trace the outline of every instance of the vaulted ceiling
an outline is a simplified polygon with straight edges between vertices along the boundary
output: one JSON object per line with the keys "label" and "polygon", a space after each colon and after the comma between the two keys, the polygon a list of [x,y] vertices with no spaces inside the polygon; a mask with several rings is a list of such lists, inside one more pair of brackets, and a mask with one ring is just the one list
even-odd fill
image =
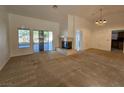
{"label": "vaulted ceiling", "polygon": [[20,15],[32,17],[36,18],[43,19],[51,21],[60,22],[58,23],[63,23],[67,21],[67,15],[70,14],[78,16],[83,17],[90,21],[94,20],[99,17],[99,12],[97,11],[101,8],[103,8],[104,17],[111,16],[109,15],[119,14],[124,12],[124,6],[118,6],[120,5],[113,6],[115,5],[111,6],[113,5],[106,6],[108,5],[105,6],[101,5],[58,5],[58,8],[52,8],[52,5],[10,5],[12,6],[7,6],[9,12],[12,13],[18,14]]}

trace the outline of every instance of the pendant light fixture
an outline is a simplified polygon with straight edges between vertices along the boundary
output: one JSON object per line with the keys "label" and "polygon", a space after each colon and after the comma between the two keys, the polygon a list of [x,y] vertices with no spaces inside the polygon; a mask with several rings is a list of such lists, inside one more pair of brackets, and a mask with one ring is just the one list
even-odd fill
{"label": "pendant light fixture", "polygon": [[55,9],[57,9],[59,7],[56,5],[51,6]]}
{"label": "pendant light fixture", "polygon": [[103,12],[102,8],[99,10],[100,14],[100,18],[97,20],[95,22],[96,25],[103,25],[107,23],[107,19],[106,21],[103,17]]}

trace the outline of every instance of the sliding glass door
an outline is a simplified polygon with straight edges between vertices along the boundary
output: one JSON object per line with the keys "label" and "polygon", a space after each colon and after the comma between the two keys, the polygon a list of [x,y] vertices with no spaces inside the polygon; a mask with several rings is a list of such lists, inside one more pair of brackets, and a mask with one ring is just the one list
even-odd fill
{"label": "sliding glass door", "polygon": [[33,48],[34,52],[47,51],[52,51],[54,49],[53,46],[53,32],[49,31],[33,31]]}
{"label": "sliding glass door", "polygon": [[53,49],[53,33],[48,31],[44,31],[44,51],[52,51]]}
{"label": "sliding glass door", "polygon": [[44,31],[44,51],[48,51],[49,49],[49,32],[48,31]]}

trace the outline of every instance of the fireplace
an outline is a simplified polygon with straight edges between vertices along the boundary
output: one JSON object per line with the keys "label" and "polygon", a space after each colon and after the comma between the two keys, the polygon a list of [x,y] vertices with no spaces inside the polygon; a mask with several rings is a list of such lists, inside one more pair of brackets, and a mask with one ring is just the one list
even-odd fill
{"label": "fireplace", "polygon": [[62,48],[67,49],[72,49],[72,41],[62,41]]}

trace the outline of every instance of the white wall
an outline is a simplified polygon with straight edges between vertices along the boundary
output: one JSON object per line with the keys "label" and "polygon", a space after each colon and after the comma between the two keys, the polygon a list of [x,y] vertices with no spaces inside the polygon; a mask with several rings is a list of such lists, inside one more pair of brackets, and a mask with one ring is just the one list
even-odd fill
{"label": "white wall", "polygon": [[9,33],[8,28],[8,15],[5,7],[4,6],[0,6],[0,71],[7,62],[9,58],[9,51],[8,42],[9,44],[8,39],[8,31]]}
{"label": "white wall", "polygon": [[10,55],[13,56],[17,56],[29,54],[33,53],[32,44],[33,46],[32,37],[32,32],[31,35],[31,47],[26,49],[19,49],[18,46],[18,41],[17,28],[19,28],[24,25],[30,29],[45,30],[49,30],[53,32],[53,40],[55,47],[58,47],[59,45],[59,24],[55,22],[52,22],[44,20],[34,18],[23,16],[13,14],[9,14],[9,21],[10,35],[9,33],[10,39],[9,37],[10,43]]}
{"label": "white wall", "polygon": [[103,26],[98,26],[94,24],[94,26],[93,24],[94,28],[91,32],[91,37],[92,35],[91,39],[92,37],[91,42],[92,48],[101,49],[102,50],[111,51],[111,44],[112,30],[124,30],[124,17],[123,19],[124,13],[121,14],[115,15],[110,15],[112,16],[107,17],[108,23]]}
{"label": "white wall", "polygon": [[91,39],[92,37],[91,42],[92,48],[104,50],[109,51],[111,50],[111,31],[108,29],[104,29],[100,28],[102,29],[98,29],[91,32],[92,34]]}
{"label": "white wall", "polygon": [[68,21],[68,20],[64,22],[66,23],[60,23],[60,35],[59,33],[60,37],[65,36],[68,30]]}
{"label": "white wall", "polygon": [[[76,37],[76,31],[81,31],[82,35],[81,46],[81,50],[83,50],[91,48],[91,29],[92,29],[91,25],[89,21],[83,18],[76,16],[74,16],[74,38],[76,38],[75,35]],[[77,39],[75,39],[75,40],[76,40]],[[75,45],[76,45],[76,44],[75,43]],[[75,47],[76,49],[76,46]]]}
{"label": "white wall", "polygon": [[68,37],[73,38],[74,38],[75,34],[74,36],[74,16],[72,15],[68,15],[68,32],[67,30],[68,34]]}

